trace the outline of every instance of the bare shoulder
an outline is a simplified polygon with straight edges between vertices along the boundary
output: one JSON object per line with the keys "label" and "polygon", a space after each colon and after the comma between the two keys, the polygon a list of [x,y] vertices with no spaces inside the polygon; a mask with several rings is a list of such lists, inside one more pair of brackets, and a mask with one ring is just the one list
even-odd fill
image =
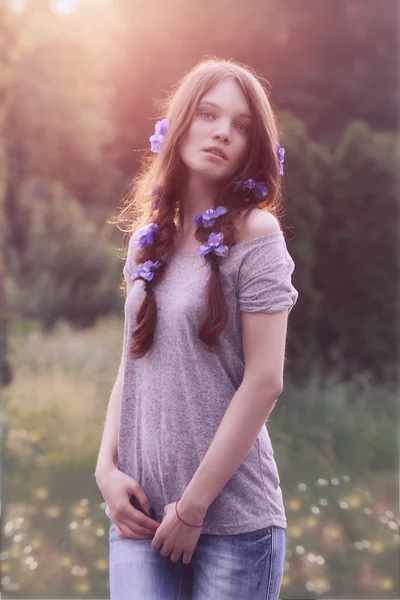
{"label": "bare shoulder", "polygon": [[241,243],[276,232],[281,231],[281,228],[279,222],[275,216],[267,210],[263,209],[254,208],[248,217],[239,227],[236,233],[236,243]]}

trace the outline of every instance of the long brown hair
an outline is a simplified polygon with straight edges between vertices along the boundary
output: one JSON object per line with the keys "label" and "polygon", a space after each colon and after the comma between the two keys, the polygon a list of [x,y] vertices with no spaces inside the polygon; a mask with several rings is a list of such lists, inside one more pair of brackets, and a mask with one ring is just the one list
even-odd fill
{"label": "long brown hair", "polygon": [[[216,84],[227,77],[232,78],[239,84],[248,104],[252,118],[248,157],[222,190],[215,205],[224,205],[228,212],[217,220],[212,228],[197,228],[195,236],[199,242],[206,243],[211,232],[223,232],[224,245],[233,246],[235,242],[236,232],[255,206],[270,211],[277,219],[281,203],[281,183],[277,150],[278,132],[276,120],[266,91],[257,75],[249,67],[231,60],[209,58],[199,63],[184,76],[174,92],[165,101],[161,118],[168,118],[168,132],[162,143],[162,151],[156,156],[151,156],[133,181],[127,203],[118,216],[116,223],[128,222],[129,230],[118,229],[130,233],[150,223],[156,223],[159,228],[159,234],[154,244],[138,249],[135,254],[135,261],[139,266],[148,260],[161,262],[161,268],[154,272],[153,285],[162,277],[166,264],[165,255],[175,248],[174,238],[177,232],[176,218],[180,219],[179,202],[180,194],[187,170],[179,155],[180,144],[191,123],[197,106],[202,97]],[[228,315],[217,257],[213,252],[204,257],[211,267],[206,292],[204,317],[200,325],[198,335],[210,351],[214,351],[218,335],[225,327]],[[154,290],[146,293],[136,315],[137,326],[131,334],[130,358],[139,358],[146,354],[152,343],[157,314],[156,285]],[[233,193],[235,181],[241,181],[247,179],[266,183],[268,195],[260,201],[251,197],[245,198]],[[155,198],[148,193],[158,189],[157,208],[151,206]]]}

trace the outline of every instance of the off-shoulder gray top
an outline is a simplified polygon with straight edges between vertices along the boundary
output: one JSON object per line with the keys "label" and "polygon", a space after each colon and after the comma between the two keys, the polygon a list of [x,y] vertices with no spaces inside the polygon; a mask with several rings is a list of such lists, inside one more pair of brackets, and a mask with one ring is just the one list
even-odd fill
{"label": "off-shoulder gray top", "polygon": [[[118,440],[118,468],[136,479],[145,491],[156,513],[156,519],[161,522],[165,505],[181,497],[210,445],[226,410],[244,375],[241,312],[256,312],[271,313],[286,309],[290,312],[299,295],[290,278],[295,265],[287,249],[283,231],[277,231],[231,247],[227,256],[220,259],[220,268],[228,310],[227,326],[221,335],[218,353],[209,352],[198,338],[198,330],[203,315],[206,283],[210,273],[210,266],[195,252],[177,249],[171,251],[164,274],[154,285],[157,313],[153,344],[147,354],[139,359],[131,360],[128,353],[132,329],[137,325],[136,312],[144,296],[144,280],[138,279],[125,300],[124,354],[124,374]],[[239,534],[274,525],[286,528],[287,524],[278,472],[268,431],[264,425],[245,459],[207,510],[202,533],[219,534]],[[126,279],[130,278],[138,267],[133,258],[137,249],[136,235],[132,235],[123,272]]]}

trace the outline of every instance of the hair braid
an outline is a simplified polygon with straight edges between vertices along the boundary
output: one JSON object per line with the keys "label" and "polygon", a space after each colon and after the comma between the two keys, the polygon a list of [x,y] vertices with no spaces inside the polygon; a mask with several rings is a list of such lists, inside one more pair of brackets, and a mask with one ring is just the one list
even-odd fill
{"label": "hair braid", "polygon": [[159,226],[159,235],[154,244],[138,249],[135,256],[135,261],[139,264],[151,259],[154,262],[158,260],[161,264],[160,268],[155,271],[153,279],[145,282],[145,290],[146,294],[141,303],[136,316],[137,326],[132,332],[131,338],[130,355],[131,358],[139,358],[147,353],[153,341],[154,331],[157,314],[157,305],[154,290],[154,286],[164,273],[166,264],[164,257],[174,246],[174,239],[176,231],[176,226],[174,221],[175,215],[175,206],[165,198],[166,193],[163,189],[159,198],[158,211],[159,215],[151,220]]}
{"label": "hair braid", "polygon": [[[218,336],[225,327],[228,319],[228,314],[223,285],[223,279],[220,269],[220,265],[221,257],[211,251],[203,257],[210,264],[211,270],[206,289],[206,299],[204,315],[199,328],[199,337],[206,345],[207,349],[214,352],[218,341]],[[216,220],[215,225],[211,228],[200,228],[200,231],[206,232],[207,238],[212,230],[217,233],[223,232],[224,237],[224,242],[230,247],[234,242],[235,232],[234,211],[228,211],[226,214]]]}

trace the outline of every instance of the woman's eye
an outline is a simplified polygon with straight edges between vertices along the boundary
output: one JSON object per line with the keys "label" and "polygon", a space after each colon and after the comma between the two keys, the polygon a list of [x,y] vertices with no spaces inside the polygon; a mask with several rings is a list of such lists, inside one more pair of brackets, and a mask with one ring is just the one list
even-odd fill
{"label": "woman's eye", "polygon": [[[199,114],[203,117],[205,116],[209,116],[213,117],[215,116],[211,113],[206,111],[204,111]],[[248,127],[241,124],[239,124],[238,127],[241,128],[242,128],[243,133],[246,133],[249,129]]]}

